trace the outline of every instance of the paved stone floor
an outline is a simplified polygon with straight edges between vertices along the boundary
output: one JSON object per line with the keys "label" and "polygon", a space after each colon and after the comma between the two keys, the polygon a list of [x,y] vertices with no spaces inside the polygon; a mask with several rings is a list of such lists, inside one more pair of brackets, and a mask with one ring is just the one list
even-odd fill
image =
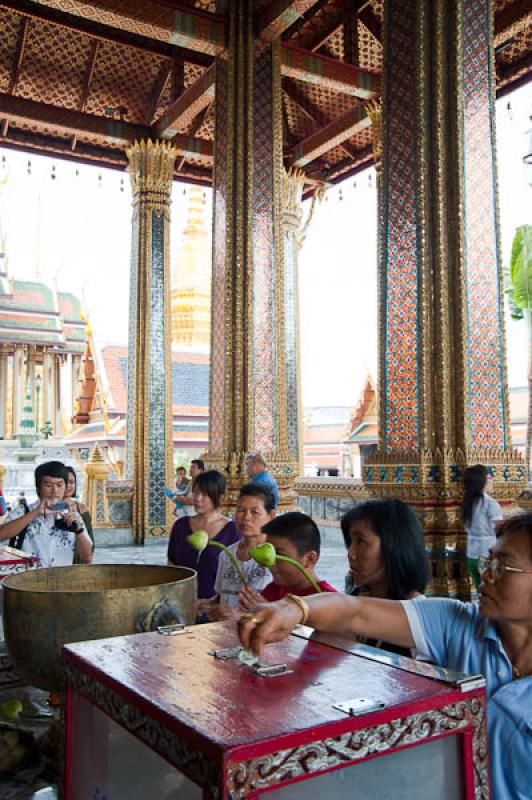
{"label": "paved stone floor", "polygon": [[[97,548],[94,555],[94,563],[100,564],[119,563],[146,564],[166,564],[166,548],[167,544],[166,540],[152,541],[143,546],[132,546]],[[327,545],[323,547],[317,571],[320,579],[327,581],[337,589],[343,591],[345,574],[347,570],[347,560],[344,546]]]}

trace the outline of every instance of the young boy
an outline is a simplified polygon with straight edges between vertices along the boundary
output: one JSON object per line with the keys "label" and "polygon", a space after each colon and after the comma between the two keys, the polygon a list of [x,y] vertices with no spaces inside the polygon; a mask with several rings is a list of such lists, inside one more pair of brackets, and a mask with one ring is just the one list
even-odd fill
{"label": "young boy", "polygon": [[[333,586],[318,578],[315,569],[320,553],[321,539],[318,527],[310,517],[300,512],[289,512],[272,520],[262,527],[262,531],[275,549],[278,555],[286,556],[300,563],[315,581],[323,592],[336,592]],[[258,595],[249,588],[244,588],[240,594],[240,609],[247,611],[251,609],[259,602],[271,602],[281,599],[287,594],[303,596],[315,594],[315,590],[305,576],[295,566],[278,559],[271,569],[273,580]]]}
{"label": "young boy", "polygon": [[[235,522],[242,539],[228,548],[236,559],[251,589],[255,592],[259,592],[271,582],[272,576],[270,571],[253,560],[249,554],[250,550],[266,541],[266,536],[261,530],[275,515],[273,494],[263,485],[250,483],[243,486],[238,497],[235,518]],[[225,619],[238,616],[237,612],[242,582],[229,558],[223,551],[219,558],[215,586],[216,596],[204,602],[198,611],[207,614],[210,620]]]}

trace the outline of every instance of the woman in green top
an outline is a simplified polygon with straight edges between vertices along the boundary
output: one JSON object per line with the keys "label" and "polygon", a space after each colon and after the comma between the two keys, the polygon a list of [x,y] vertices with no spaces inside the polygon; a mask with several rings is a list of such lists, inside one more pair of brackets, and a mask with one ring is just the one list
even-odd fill
{"label": "woman in green top", "polygon": [[[92,526],[92,521],[90,512],[85,504],[76,500],[77,488],[77,477],[74,469],[70,466],[66,466],[68,474],[68,478],[65,492],[64,499],[72,502],[77,512],[81,515],[87,531],[93,543],[93,552],[94,550],[94,538]],[[74,564],[84,563],[78,558],[77,550],[74,559]]]}

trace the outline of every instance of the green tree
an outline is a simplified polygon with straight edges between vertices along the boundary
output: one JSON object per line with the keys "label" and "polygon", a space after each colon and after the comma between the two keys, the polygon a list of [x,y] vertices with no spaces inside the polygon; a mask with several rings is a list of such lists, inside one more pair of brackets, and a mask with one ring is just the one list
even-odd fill
{"label": "green tree", "polygon": [[527,324],[528,336],[528,410],[525,459],[527,470],[527,480],[531,480],[531,467],[530,463],[532,444],[532,225],[524,225],[517,228],[513,239],[509,273],[511,288],[509,294],[511,314],[514,319],[524,318]]}

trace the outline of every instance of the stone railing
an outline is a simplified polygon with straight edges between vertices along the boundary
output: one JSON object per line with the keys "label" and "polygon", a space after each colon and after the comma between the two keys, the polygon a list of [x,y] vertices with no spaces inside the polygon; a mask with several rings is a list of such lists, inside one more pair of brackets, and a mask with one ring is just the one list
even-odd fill
{"label": "stone railing", "polygon": [[352,507],[354,503],[368,499],[371,496],[360,480],[334,477],[303,477],[296,480],[294,490],[298,498],[297,503],[301,511],[311,516],[319,526],[326,542],[338,538],[338,530],[341,517]]}

